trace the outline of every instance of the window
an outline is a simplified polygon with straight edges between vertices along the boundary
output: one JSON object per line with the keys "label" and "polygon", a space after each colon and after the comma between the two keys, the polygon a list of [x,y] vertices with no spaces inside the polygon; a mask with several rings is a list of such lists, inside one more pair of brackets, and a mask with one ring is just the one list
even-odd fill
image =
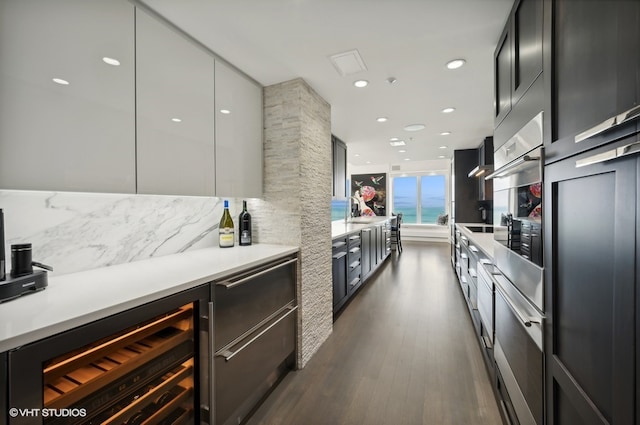
{"label": "window", "polygon": [[438,215],[446,214],[446,185],[447,183],[445,174],[427,174],[421,175],[393,177],[393,210],[394,214],[403,213],[403,223],[422,224],[437,224]]}

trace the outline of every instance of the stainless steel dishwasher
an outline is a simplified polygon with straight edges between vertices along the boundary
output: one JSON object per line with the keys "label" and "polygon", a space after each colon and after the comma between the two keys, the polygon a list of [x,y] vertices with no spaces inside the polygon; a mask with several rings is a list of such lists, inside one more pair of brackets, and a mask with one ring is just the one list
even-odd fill
{"label": "stainless steel dishwasher", "polygon": [[215,425],[240,424],[251,411],[288,370],[295,367],[297,308],[296,286],[298,257],[288,257],[250,269],[213,283],[211,288],[214,305],[214,355],[210,366],[213,370],[214,384],[213,393]]}

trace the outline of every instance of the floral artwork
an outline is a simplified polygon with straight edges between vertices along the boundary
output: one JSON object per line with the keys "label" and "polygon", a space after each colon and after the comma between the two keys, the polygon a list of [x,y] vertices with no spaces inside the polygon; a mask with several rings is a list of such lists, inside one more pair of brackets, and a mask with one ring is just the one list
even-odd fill
{"label": "floral artwork", "polygon": [[371,174],[351,175],[351,196],[359,205],[360,216],[386,216],[386,173],[377,173]]}

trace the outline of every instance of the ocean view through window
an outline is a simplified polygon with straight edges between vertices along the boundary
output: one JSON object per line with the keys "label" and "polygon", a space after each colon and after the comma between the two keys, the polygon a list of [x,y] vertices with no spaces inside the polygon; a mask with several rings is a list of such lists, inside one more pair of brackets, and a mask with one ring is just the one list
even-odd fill
{"label": "ocean view through window", "polygon": [[446,179],[444,174],[429,174],[427,175],[401,176],[393,178],[393,210],[394,214],[403,213],[403,223],[414,224],[437,224],[438,215],[446,214]]}

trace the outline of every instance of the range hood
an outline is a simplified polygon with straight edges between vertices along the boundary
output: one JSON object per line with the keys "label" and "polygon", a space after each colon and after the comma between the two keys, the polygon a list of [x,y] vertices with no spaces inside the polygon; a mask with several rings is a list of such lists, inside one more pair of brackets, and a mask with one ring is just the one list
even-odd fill
{"label": "range hood", "polygon": [[478,165],[468,173],[468,177],[472,178],[473,177],[479,178],[488,175],[494,171],[493,158],[493,137],[486,137],[483,141],[478,148]]}
{"label": "range hood", "polygon": [[468,177],[481,177],[493,172],[494,168],[493,165],[478,165],[468,173]]}

